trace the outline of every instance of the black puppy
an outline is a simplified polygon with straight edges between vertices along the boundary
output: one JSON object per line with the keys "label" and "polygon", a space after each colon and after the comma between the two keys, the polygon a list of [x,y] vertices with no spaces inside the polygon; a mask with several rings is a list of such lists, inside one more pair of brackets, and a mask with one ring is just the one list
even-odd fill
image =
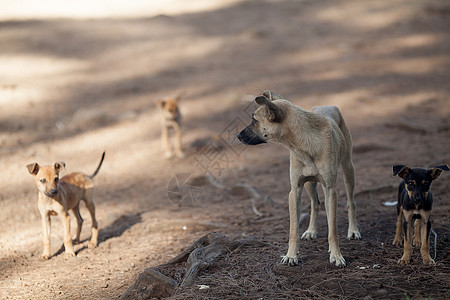
{"label": "black puppy", "polygon": [[438,178],[442,172],[450,170],[447,165],[441,165],[430,169],[418,168],[410,168],[403,165],[393,165],[393,176],[397,175],[403,179],[399,186],[398,193],[397,213],[396,234],[393,243],[395,245],[401,245],[402,227],[402,212],[406,221],[403,222],[404,240],[404,252],[402,258],[397,262],[400,264],[409,264],[411,260],[412,246],[412,223],[415,219],[414,242],[414,246],[421,246],[420,250],[423,261],[423,264],[435,264],[434,260],[429,256],[429,238],[431,227],[430,215],[432,210],[433,198],[430,188],[432,181]]}

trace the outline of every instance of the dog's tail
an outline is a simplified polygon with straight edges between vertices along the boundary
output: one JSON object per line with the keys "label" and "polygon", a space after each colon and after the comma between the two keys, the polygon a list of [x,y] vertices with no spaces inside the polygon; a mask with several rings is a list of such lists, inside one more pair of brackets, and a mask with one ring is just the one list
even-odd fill
{"label": "dog's tail", "polygon": [[100,162],[97,168],[92,175],[89,176],[91,179],[95,177],[98,173],[101,167],[105,156],[105,152],[103,152]]}

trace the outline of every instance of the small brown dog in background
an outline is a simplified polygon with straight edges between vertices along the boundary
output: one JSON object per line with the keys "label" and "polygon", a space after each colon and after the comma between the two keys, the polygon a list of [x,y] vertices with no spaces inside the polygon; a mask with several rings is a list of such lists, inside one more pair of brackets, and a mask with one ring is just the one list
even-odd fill
{"label": "small brown dog in background", "polygon": [[77,230],[74,242],[79,242],[83,220],[80,214],[79,207],[80,200],[84,200],[92,219],[92,233],[89,248],[94,248],[97,246],[98,232],[98,224],[95,215],[95,206],[93,200],[93,192],[94,184],[92,179],[96,176],[103,162],[105,156],[105,152],[103,152],[100,163],[94,173],[90,176],[80,172],[72,173],[65,176],[59,179],[59,174],[65,166],[65,162],[56,162],[51,166],[40,166],[36,163],[27,165],[28,172],[33,175],[39,191],[38,196],[38,208],[42,218],[43,234],[43,244],[44,248],[40,259],[46,260],[50,258],[51,215],[59,215],[64,226],[64,244],[66,256],[75,256],[70,231],[70,219],[69,210],[71,210],[77,219]]}
{"label": "small brown dog in background", "polygon": [[[178,103],[181,96],[167,98],[158,102],[158,106],[159,106],[161,110],[162,128],[162,141],[163,149],[165,152],[165,157],[169,158],[173,157],[175,152],[176,157],[181,158],[185,157],[181,147],[182,132],[181,131],[181,116]],[[172,149],[172,145],[169,139],[169,129],[173,129],[175,133],[174,140],[174,146]]]}

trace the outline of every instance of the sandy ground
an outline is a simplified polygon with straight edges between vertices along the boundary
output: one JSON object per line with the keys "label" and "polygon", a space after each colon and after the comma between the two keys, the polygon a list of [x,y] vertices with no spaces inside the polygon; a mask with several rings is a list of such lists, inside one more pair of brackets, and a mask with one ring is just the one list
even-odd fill
{"label": "sandy ground", "polygon": [[[93,299],[118,298],[144,269],[167,261],[204,234],[215,230],[227,235],[247,234],[272,244],[270,248],[246,249],[231,253],[214,269],[201,276],[198,283],[211,286],[208,290],[198,290],[197,285],[173,295],[173,299],[196,298],[354,298],[449,297],[449,177],[445,174],[433,184],[435,203],[432,215],[437,238],[437,266],[423,267],[416,249],[413,264],[407,267],[396,266],[402,250],[391,245],[394,236],[395,208],[381,205],[386,201],[395,201],[398,178],[392,177],[391,166],[395,163],[426,167],[449,163],[450,93],[450,5],[445,1],[191,1],[148,2],[126,1],[127,5],[108,5],[109,1],[80,1],[67,7],[48,0],[38,7],[34,1],[0,2],[0,168],[0,299]],[[301,265],[288,277],[276,273],[279,256],[287,251],[288,223],[287,195],[289,191],[288,152],[279,146],[270,144],[243,148],[233,136],[250,121],[253,97],[266,89],[274,90],[306,110],[318,105],[339,105],[353,136],[357,184],[356,193],[362,241],[346,241],[345,236],[347,226],[343,183],[339,181],[339,230],[342,253],[349,263],[346,269],[337,269],[328,263],[325,213],[321,209],[319,238],[314,241],[301,241],[300,248]],[[29,163],[51,164],[55,161],[66,161],[66,172],[81,171],[92,173],[103,150],[107,156],[96,181],[95,199],[100,227],[99,248],[87,249],[90,220],[84,205],[81,212],[85,221],[82,233],[83,242],[75,247],[77,257],[66,259],[62,253],[62,224],[54,217],[52,235],[52,259],[43,262],[38,259],[42,249],[40,217],[37,208],[37,190],[25,167]],[[182,94],[181,110],[184,122],[183,148],[188,156],[184,159],[165,160],[161,149],[159,116],[155,104],[161,97]],[[169,198],[175,178],[200,177],[211,174],[226,190],[209,185],[198,185],[196,192],[179,201]],[[264,217],[255,216],[247,196],[228,191],[240,181],[255,187],[263,197],[269,195],[272,201],[256,203]],[[211,145],[220,147],[211,153]],[[308,224],[301,223],[301,232]]]}

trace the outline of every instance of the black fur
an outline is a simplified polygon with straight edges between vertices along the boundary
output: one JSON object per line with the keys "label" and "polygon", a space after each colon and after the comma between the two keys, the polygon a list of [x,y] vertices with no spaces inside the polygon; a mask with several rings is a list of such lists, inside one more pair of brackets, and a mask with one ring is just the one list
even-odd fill
{"label": "black fur", "polygon": [[395,165],[393,168],[393,176],[397,175],[403,179],[399,186],[398,195],[397,214],[402,208],[405,210],[420,210],[431,211],[433,203],[433,197],[430,189],[432,181],[438,178],[442,170],[447,171],[449,166],[443,165],[431,169],[417,168],[411,168],[401,165]]}

